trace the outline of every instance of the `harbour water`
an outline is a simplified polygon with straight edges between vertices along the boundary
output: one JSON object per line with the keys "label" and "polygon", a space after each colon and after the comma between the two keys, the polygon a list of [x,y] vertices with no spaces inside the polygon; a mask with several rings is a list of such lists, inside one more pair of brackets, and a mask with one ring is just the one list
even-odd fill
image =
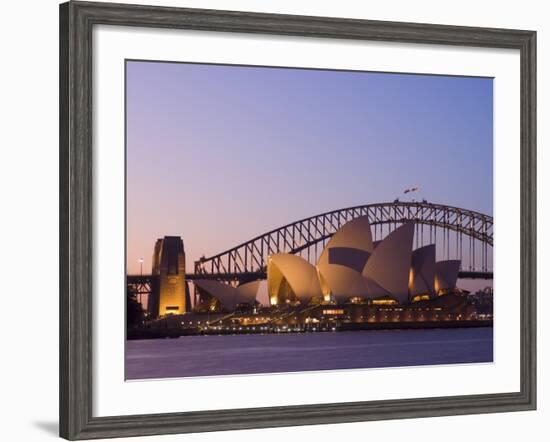
{"label": "harbour water", "polygon": [[175,339],[132,340],[126,343],[126,376],[128,380],[179,377],[286,372],[344,369],[394,367],[445,364],[493,362],[493,327],[474,328],[358,331],[346,332],[266,334],[268,335],[185,336]]}

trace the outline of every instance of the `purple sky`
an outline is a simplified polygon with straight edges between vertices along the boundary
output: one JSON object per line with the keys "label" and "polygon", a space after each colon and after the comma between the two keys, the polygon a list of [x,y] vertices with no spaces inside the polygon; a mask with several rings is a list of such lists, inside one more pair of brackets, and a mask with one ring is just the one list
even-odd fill
{"label": "purple sky", "polygon": [[421,191],[414,198],[471,209],[492,215],[493,198],[492,119],[493,92],[492,79],[438,76],[208,65],[127,61],[127,263],[129,273],[139,273],[139,258],[144,257],[144,272],[150,273],[154,241],[165,235],[183,236],[189,272],[195,259],[220,252],[271,229],[308,216],[334,209],[369,203],[391,201],[401,195],[405,188],[418,185]]}

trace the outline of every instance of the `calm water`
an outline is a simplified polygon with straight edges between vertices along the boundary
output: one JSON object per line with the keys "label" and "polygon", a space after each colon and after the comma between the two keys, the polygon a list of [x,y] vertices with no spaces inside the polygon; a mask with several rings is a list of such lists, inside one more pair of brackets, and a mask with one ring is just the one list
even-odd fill
{"label": "calm water", "polygon": [[177,339],[161,339],[128,341],[126,360],[127,379],[136,379],[241,374],[340,369],[488,362],[493,361],[493,328],[410,330],[366,331],[304,334],[210,336],[190,336]]}

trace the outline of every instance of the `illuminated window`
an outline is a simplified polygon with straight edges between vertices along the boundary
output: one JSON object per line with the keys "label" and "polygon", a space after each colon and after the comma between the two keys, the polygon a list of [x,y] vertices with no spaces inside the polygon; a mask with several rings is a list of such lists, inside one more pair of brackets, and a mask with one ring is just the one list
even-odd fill
{"label": "illuminated window", "polygon": [[397,304],[397,301],[393,299],[375,299],[371,302],[375,305],[393,305]]}
{"label": "illuminated window", "polygon": [[357,296],[349,298],[349,302],[353,304],[364,304],[368,301],[365,298]]}
{"label": "illuminated window", "polygon": [[430,298],[430,296],[426,294],[422,295],[417,295],[412,298],[412,302],[416,302],[424,300],[429,300]]}

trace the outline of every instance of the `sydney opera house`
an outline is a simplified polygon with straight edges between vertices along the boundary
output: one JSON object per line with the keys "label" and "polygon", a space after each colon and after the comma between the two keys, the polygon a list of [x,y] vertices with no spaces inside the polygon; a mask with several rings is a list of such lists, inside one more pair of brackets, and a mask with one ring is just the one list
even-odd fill
{"label": "sydney opera house", "polygon": [[[436,244],[413,249],[415,226],[411,221],[396,228],[380,241],[373,241],[369,219],[365,216],[353,219],[332,235],[315,265],[295,254],[279,253],[268,256],[267,281],[251,281],[235,287],[212,279],[195,279],[193,283],[198,296],[192,313],[187,314],[181,324],[194,326],[201,323],[200,314],[209,313],[209,326],[222,330],[239,330],[258,326],[261,331],[270,327],[285,327],[298,331],[311,326],[341,327],[351,324],[422,322],[467,321],[474,318],[475,314],[463,291],[456,286],[460,265],[458,260],[436,261]],[[268,302],[258,303],[258,291],[262,284],[267,287]],[[181,315],[166,321],[180,321]]]}
{"label": "sydney opera house", "polygon": [[[370,302],[381,304],[407,304],[455,292],[460,260],[436,261],[436,245],[432,244],[413,250],[414,222],[406,223],[395,229],[381,241],[373,241],[368,217],[364,216],[348,222],[332,236],[315,265],[297,255],[282,253],[271,255],[268,260],[267,275],[268,296],[271,305],[307,305],[327,303],[340,304]],[[254,281],[235,288],[219,282],[210,280],[198,280],[194,283],[205,299],[213,303],[214,309],[234,310],[238,304],[254,304],[260,281]]]}

